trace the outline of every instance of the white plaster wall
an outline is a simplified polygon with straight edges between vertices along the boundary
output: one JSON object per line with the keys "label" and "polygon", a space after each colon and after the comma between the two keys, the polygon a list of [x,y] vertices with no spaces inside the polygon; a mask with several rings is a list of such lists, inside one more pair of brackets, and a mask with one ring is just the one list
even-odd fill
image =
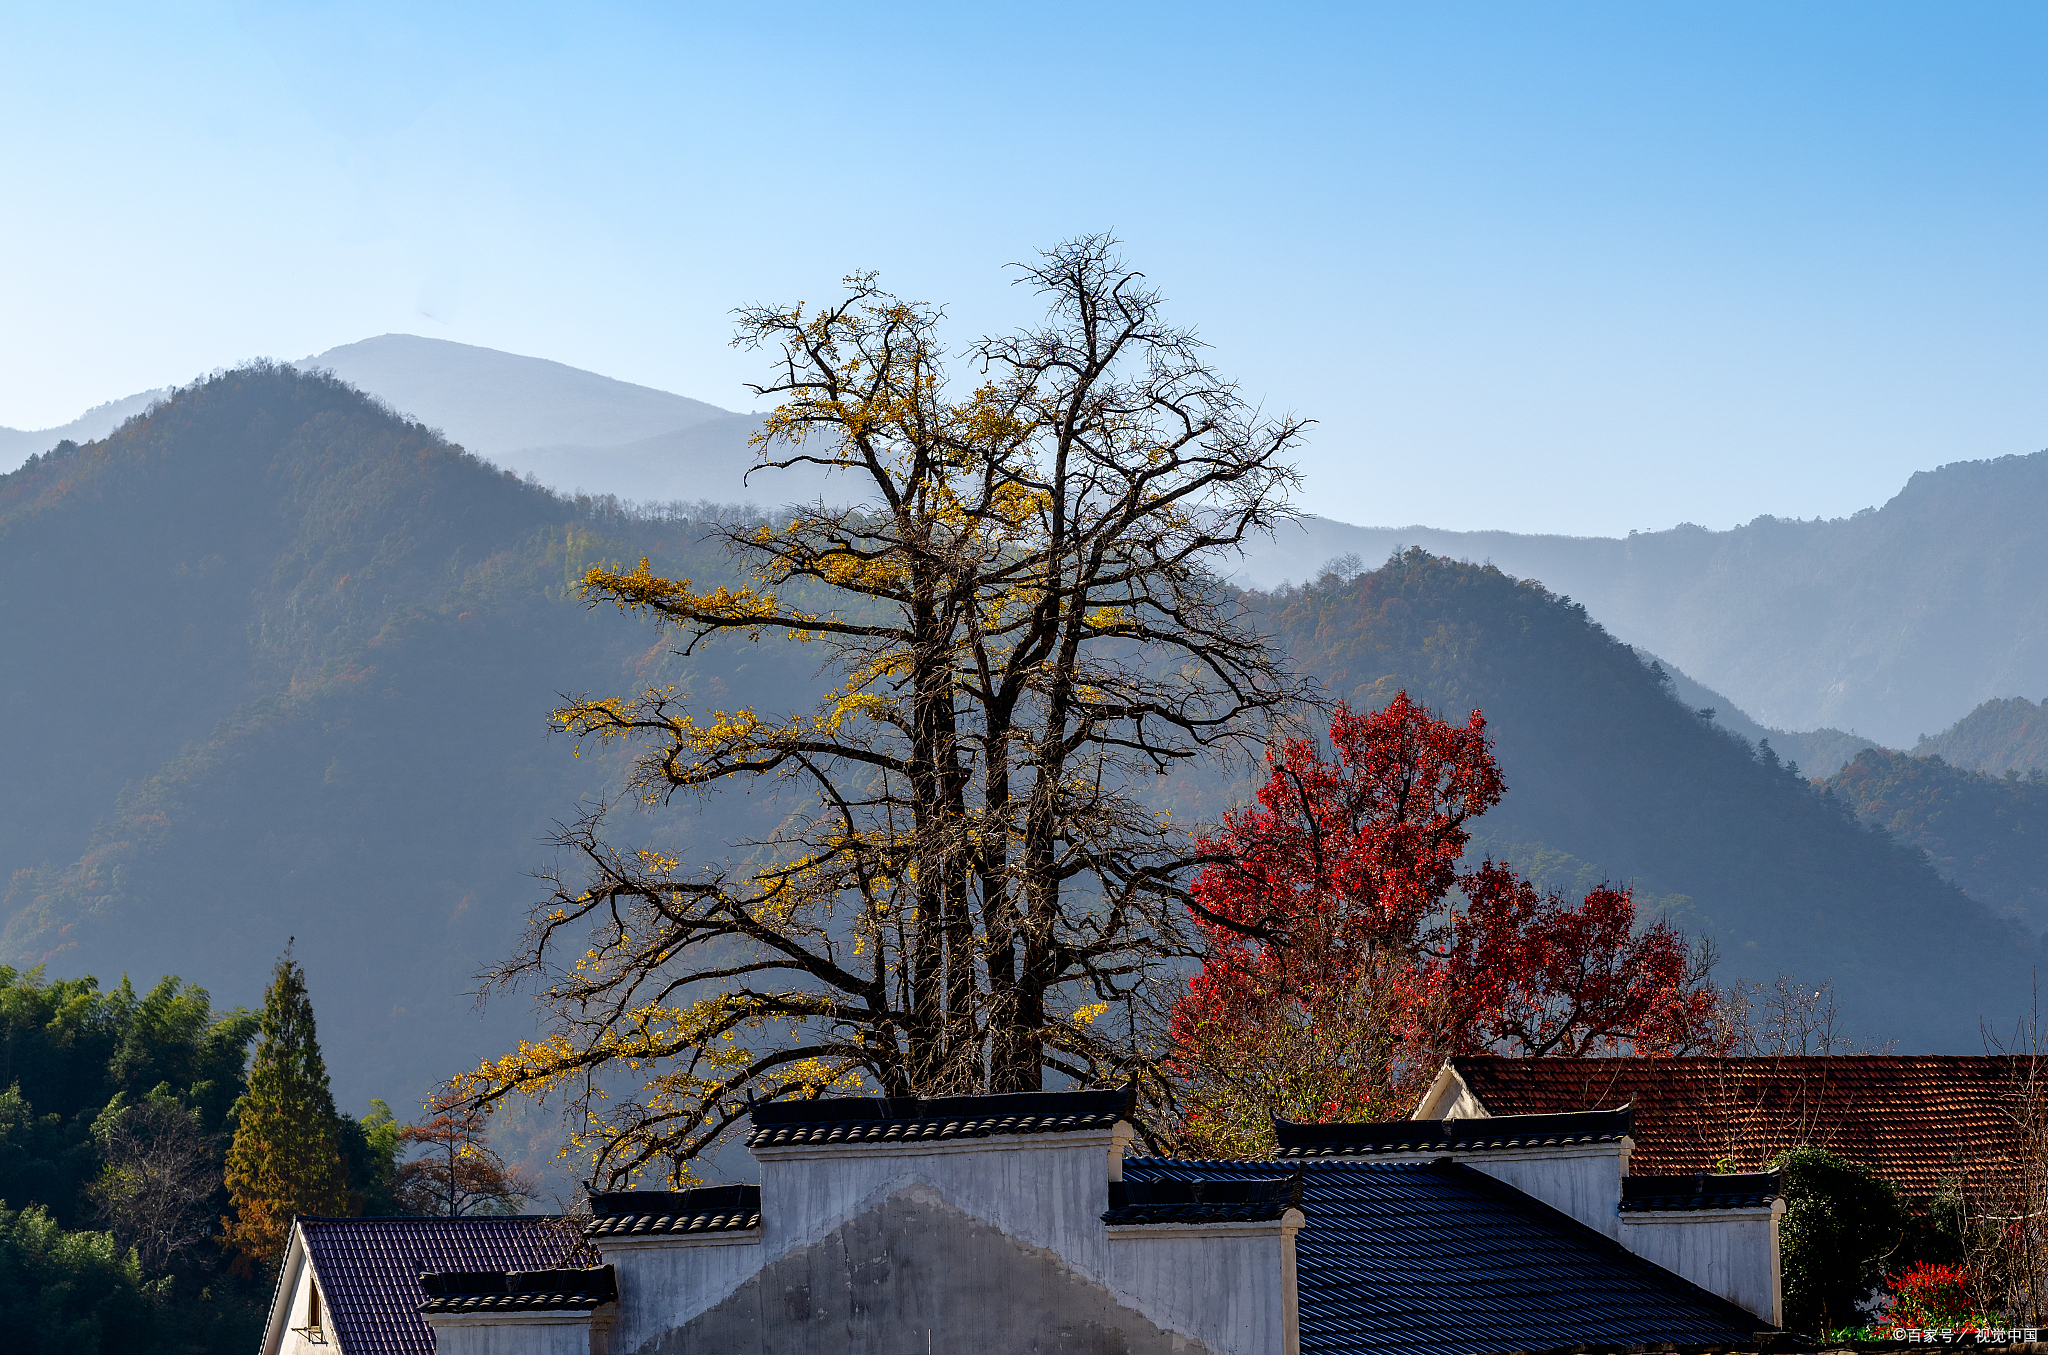
{"label": "white plaster wall", "polygon": [[1682,1211],[1622,1214],[1618,1239],[1628,1250],[1740,1306],[1774,1326],[1783,1325],[1778,1223],[1785,1206],[1779,1199],[1769,1209]]}
{"label": "white plaster wall", "polygon": [[[590,1314],[545,1314],[537,1313],[428,1318],[436,1342],[436,1355],[602,1355],[602,1322],[594,1324]],[[593,1327],[601,1334],[594,1343]]]}
{"label": "white plaster wall", "polygon": [[1618,1235],[1617,1215],[1625,1164],[1622,1144],[1606,1144],[1560,1157],[1555,1149],[1544,1155],[1497,1151],[1454,1155],[1458,1160],[1557,1209],[1612,1239]]}
{"label": "white plaster wall", "polygon": [[1408,1155],[1376,1155],[1358,1160],[1381,1162],[1428,1161],[1447,1156],[1532,1196],[1608,1237],[1617,1238],[1617,1208],[1632,1141],[1625,1138],[1616,1142],[1561,1148],[1432,1153]]}
{"label": "white plaster wall", "polygon": [[603,1260],[615,1266],[619,1291],[617,1314],[612,1330],[612,1343],[618,1350],[633,1351],[652,1338],[708,1310],[739,1287],[764,1264],[761,1233],[757,1230],[733,1238],[676,1236],[600,1240]]}
{"label": "white plaster wall", "polygon": [[289,1291],[284,1303],[276,1344],[265,1346],[274,1355],[336,1355],[338,1348],[334,1341],[331,1315],[323,1299],[321,1307],[321,1325],[326,1338],[324,1343],[311,1342],[303,1329],[308,1325],[311,1297],[316,1283],[313,1270],[302,1249],[295,1249],[289,1260],[286,1281]]}
{"label": "white plaster wall", "polygon": [[1295,1234],[1304,1219],[1299,1211],[1289,1210],[1279,1222],[1232,1225],[1149,1225],[1108,1228],[1112,1290],[1159,1326],[1198,1340],[1215,1355],[1297,1355],[1299,1344],[1295,1265]]}
{"label": "white plaster wall", "polygon": [[814,1241],[908,1185],[934,1186],[950,1204],[991,1224],[1014,1239],[1055,1251],[1080,1273],[1107,1283],[1110,1265],[1107,1240],[1100,1216],[1107,1207],[1107,1182],[1121,1177],[1121,1160],[1132,1130],[1122,1125],[1101,1133],[1014,1135],[916,1145],[836,1145],[755,1150],[762,1167],[763,1265]]}

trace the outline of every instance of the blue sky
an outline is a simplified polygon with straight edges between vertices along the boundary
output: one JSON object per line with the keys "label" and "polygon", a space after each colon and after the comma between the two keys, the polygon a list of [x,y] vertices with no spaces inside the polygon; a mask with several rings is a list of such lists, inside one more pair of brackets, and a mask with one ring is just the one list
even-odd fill
{"label": "blue sky", "polygon": [[875,267],[903,294],[948,303],[962,339],[1028,318],[1000,266],[1062,236],[1109,227],[1256,398],[1317,420],[1305,506],[1356,523],[1616,534],[1689,520],[1720,528],[1759,514],[1839,516],[1890,497],[1913,470],[2048,446],[2047,9],[1993,4],[723,6],[389,6],[351,4],[0,5],[0,425],[48,427],[95,403],[262,354],[287,359],[394,330],[544,356],[742,409],[759,360],[728,347],[732,307],[823,296],[846,270]]}

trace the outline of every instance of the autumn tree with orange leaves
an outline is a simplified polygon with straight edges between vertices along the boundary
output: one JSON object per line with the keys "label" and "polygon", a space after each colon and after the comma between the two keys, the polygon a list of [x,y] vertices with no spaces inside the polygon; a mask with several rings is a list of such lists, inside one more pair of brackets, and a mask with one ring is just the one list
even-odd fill
{"label": "autumn tree with orange leaves", "polygon": [[1331,757],[1306,738],[1289,739],[1268,751],[1268,774],[1253,806],[1227,816],[1222,832],[1201,845],[1213,860],[1194,881],[1189,909],[1206,940],[1207,960],[1171,1012],[1175,1067],[1183,1078],[1182,1147],[1203,1154],[1255,1154],[1271,1149],[1271,1120],[1386,1119],[1407,1114],[1444,1056],[1485,1051],[1524,1055],[1605,1053],[1674,1054],[1710,1048],[1719,1036],[1708,955],[1665,922],[1640,928],[1629,890],[1600,887],[1576,904],[1537,889],[1504,862],[1461,867],[1473,821],[1497,803],[1506,789],[1478,711],[1460,727],[1434,717],[1401,693],[1382,711],[1361,715],[1340,704],[1330,726]]}
{"label": "autumn tree with orange leaves", "polygon": [[397,1166],[392,1191],[399,1205],[409,1214],[448,1217],[516,1212],[520,1204],[540,1197],[541,1183],[537,1175],[524,1167],[508,1166],[487,1140],[488,1119],[473,1107],[428,1114],[424,1122],[398,1129],[397,1141],[406,1148],[420,1150],[418,1157]]}

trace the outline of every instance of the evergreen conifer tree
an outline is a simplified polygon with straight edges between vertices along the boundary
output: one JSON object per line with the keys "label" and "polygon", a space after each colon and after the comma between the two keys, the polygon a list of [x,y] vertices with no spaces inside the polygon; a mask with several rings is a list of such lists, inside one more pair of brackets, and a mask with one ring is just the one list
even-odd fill
{"label": "evergreen conifer tree", "polygon": [[245,1273],[269,1267],[282,1254],[294,1215],[337,1215],[348,1212],[348,1176],[341,1150],[341,1126],[317,1040],[313,1011],[302,968],[293,961],[288,947],[268,988],[246,1094],[238,1101],[238,1122],[225,1164],[225,1179],[235,1216],[223,1220],[229,1244],[238,1252],[237,1269]]}

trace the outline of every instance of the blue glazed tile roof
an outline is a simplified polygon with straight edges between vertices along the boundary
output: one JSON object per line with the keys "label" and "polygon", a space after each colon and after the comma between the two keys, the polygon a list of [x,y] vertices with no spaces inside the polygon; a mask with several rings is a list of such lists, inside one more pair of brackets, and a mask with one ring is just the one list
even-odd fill
{"label": "blue glazed tile roof", "polygon": [[[1751,1345],[1766,1322],[1631,1253],[1554,1209],[1457,1162],[1390,1163],[1326,1158],[1303,1161],[1302,1208],[1308,1220],[1297,1238],[1301,1348],[1305,1355],[1459,1355],[1479,1351],[1539,1350],[1584,1344]],[[1125,1161],[1126,1182],[1167,1179],[1216,1181],[1271,1178],[1273,1161],[1199,1161],[1146,1158]]]}
{"label": "blue glazed tile roof", "polygon": [[1275,1122],[1279,1157],[1403,1155],[1549,1147],[1616,1142],[1632,1133],[1634,1108],[1626,1105],[1609,1110],[1532,1115],[1511,1115],[1466,1119],[1344,1123]]}
{"label": "blue glazed tile roof", "polygon": [[998,1135],[1108,1130],[1131,1114],[1133,1090],[1126,1090],[1022,1093],[930,1098],[837,1098],[758,1103],[751,1110],[752,1126],[746,1142],[750,1148],[847,1143],[923,1142]]}
{"label": "blue glazed tile roof", "polygon": [[418,1309],[427,1298],[418,1277],[429,1272],[498,1272],[551,1270],[572,1261],[583,1249],[577,1233],[554,1217],[491,1216],[456,1218],[302,1218],[298,1219],[327,1309],[327,1321],[342,1355],[435,1355],[435,1339]]}
{"label": "blue glazed tile roof", "polygon": [[593,1218],[583,1231],[589,1238],[744,1231],[761,1226],[759,1185],[730,1185],[681,1191],[645,1191],[593,1192],[590,1197]]}
{"label": "blue glazed tile roof", "polygon": [[1781,1193],[1782,1173],[1774,1172],[1745,1174],[1694,1174],[1623,1177],[1619,1209],[1624,1212],[1767,1208]]}

